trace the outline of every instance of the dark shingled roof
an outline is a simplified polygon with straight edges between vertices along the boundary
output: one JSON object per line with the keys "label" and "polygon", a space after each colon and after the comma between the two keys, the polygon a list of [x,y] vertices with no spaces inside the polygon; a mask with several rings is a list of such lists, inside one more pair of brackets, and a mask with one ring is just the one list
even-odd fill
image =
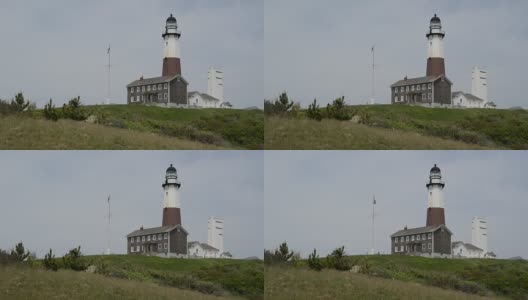
{"label": "dark shingled roof", "polygon": [[458,245],[460,244],[465,246],[468,249],[473,250],[477,250],[482,251],[484,250],[480,248],[473,245],[469,243],[465,243],[460,241],[455,241],[457,242],[453,242],[452,245],[453,248]]}
{"label": "dark shingled roof", "polygon": [[452,93],[452,97],[455,97],[459,95],[460,94],[464,95],[467,99],[472,100],[480,101],[484,101],[484,100],[474,95],[469,93],[466,93],[459,91]]}
{"label": "dark shingled roof", "polygon": [[431,226],[425,227],[411,228],[400,230],[390,236],[392,237],[403,236],[417,234],[428,233],[436,231],[442,227],[443,227],[451,234],[453,233],[444,225],[439,225],[437,226]]}
{"label": "dark shingled roof", "polygon": [[205,243],[202,243],[195,241],[191,242],[189,242],[188,245],[190,247],[196,245],[200,245],[203,249],[208,250],[219,251],[219,249],[213,247]]}
{"label": "dark shingled roof", "polygon": [[191,97],[195,95],[200,95],[203,99],[208,100],[216,101],[220,101],[220,100],[205,93],[201,93],[196,91],[193,91],[188,93],[188,97]]}
{"label": "dark shingled roof", "polygon": [[162,77],[148,78],[141,80],[141,79],[134,81],[131,83],[127,85],[127,87],[131,87],[156,84],[164,83],[168,83],[178,78],[180,78],[184,83],[188,84],[188,82],[180,75],[176,75],[174,76],[166,76]]}
{"label": "dark shingled roof", "polygon": [[447,77],[443,75],[438,75],[440,76],[430,76],[414,78],[409,78],[397,81],[397,82],[391,85],[391,87],[405,86],[409,85],[422,84],[427,83],[431,83],[437,80],[442,78],[442,77],[451,84],[451,82]]}
{"label": "dark shingled roof", "polygon": [[179,228],[184,232],[187,234],[189,233],[180,225],[176,225],[174,226],[165,226],[152,228],[140,229],[136,230],[126,236],[128,237],[132,237],[145,235],[163,233],[170,232],[174,230],[175,229]]}

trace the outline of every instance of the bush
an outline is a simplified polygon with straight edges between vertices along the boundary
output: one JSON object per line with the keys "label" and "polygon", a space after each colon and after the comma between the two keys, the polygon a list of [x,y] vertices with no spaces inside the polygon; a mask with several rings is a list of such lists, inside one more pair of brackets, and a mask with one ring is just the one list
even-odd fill
{"label": "bush", "polygon": [[64,104],[62,109],[63,117],[78,121],[82,121],[87,119],[88,115],[84,109],[81,104],[80,97],[76,97],[78,98],[73,98],[66,104]]}
{"label": "bush", "polygon": [[71,269],[77,271],[83,271],[87,269],[89,264],[85,261],[80,250],[81,246],[78,247],[70,250],[68,254],[66,254],[63,258],[63,264],[65,268]]}
{"label": "bush", "polygon": [[52,249],[50,249],[49,253],[46,254],[44,259],[43,262],[45,268],[49,270],[56,271],[58,270],[58,265],[55,259],[55,255],[52,253]]}
{"label": "bush", "polygon": [[284,114],[291,110],[294,105],[294,102],[289,100],[289,99],[286,92],[283,92],[274,102],[268,101],[270,100],[265,100],[264,107],[264,112],[271,115],[278,114]]}
{"label": "bush", "polygon": [[321,121],[322,119],[322,114],[319,108],[319,105],[317,105],[316,100],[315,98],[313,102],[313,103],[309,105],[307,115],[310,119],[315,119],[313,120]]}
{"label": "bush", "polygon": [[317,271],[321,271],[323,266],[319,258],[319,255],[317,255],[316,250],[315,248],[313,252],[313,253],[310,254],[308,260],[308,264],[310,268],[315,270]]}
{"label": "bush", "polygon": [[279,263],[286,263],[295,261],[295,255],[293,251],[289,251],[286,241],[279,246],[279,248],[274,250],[273,252],[269,250],[265,250],[264,257],[264,262],[268,264]]}
{"label": "bush", "polygon": [[327,267],[335,269],[341,271],[346,271],[350,270],[352,266],[351,265],[350,261],[345,256],[344,246],[335,249],[331,254],[327,256]]}
{"label": "bush", "polygon": [[51,98],[49,102],[49,103],[45,105],[44,110],[44,114],[47,120],[57,121],[59,119],[59,115],[55,108],[55,105],[53,105],[52,100]]}
{"label": "bush", "polygon": [[349,120],[353,117],[348,112],[346,108],[346,104],[343,97],[335,99],[331,104],[327,104],[327,115],[329,118],[333,118],[337,120]]}
{"label": "bush", "polygon": [[20,262],[26,261],[30,259],[30,252],[25,250],[25,249],[22,242],[19,242],[11,252],[11,256],[13,259],[14,260]]}
{"label": "bush", "polygon": [[20,91],[11,102],[11,106],[13,107],[15,111],[20,112],[24,111],[25,110],[30,106],[30,102],[25,100],[23,95]]}

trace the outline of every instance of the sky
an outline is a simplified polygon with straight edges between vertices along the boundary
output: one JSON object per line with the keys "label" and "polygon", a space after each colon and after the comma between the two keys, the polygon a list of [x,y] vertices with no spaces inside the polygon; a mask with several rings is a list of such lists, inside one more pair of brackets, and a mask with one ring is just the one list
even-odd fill
{"label": "sky", "polygon": [[126,103],[126,85],[141,77],[161,77],[163,48],[162,33],[165,29],[165,21],[172,12],[176,18],[181,32],[182,73],[189,83],[188,91],[207,92],[207,73],[210,65],[224,70],[225,99],[238,108],[253,106],[262,106],[263,56],[263,0],[226,0],[222,1],[206,0],[163,0],[143,1],[139,0],[87,1],[54,0],[50,1],[26,0],[27,1],[3,0],[0,4],[0,91],[0,99],[10,99],[21,90],[28,99],[41,107],[51,98],[59,105],[76,96],[81,96],[81,101],[86,104],[102,103],[107,97],[107,47],[111,44],[112,66],[111,87],[112,103]]}
{"label": "sky", "polygon": [[188,241],[199,241],[207,243],[207,224],[209,216],[224,218],[224,249],[238,258],[254,256],[262,257],[263,237],[263,153],[259,151],[144,151],[1,151],[0,156],[0,192],[0,249],[12,249],[17,242],[22,241],[26,247],[41,257],[51,248],[58,255],[62,256],[70,249],[79,246],[84,254],[101,254],[106,249],[107,237],[106,231],[107,197],[111,196],[111,252],[121,254],[126,253],[126,235],[140,227],[160,227],[162,220],[163,183],[166,169],[172,163],[177,170],[181,184],[181,210],[183,227],[189,232]]}
{"label": "sky", "polygon": [[390,85],[406,76],[413,77],[425,77],[427,49],[426,32],[429,28],[429,23],[435,12],[441,19],[446,35],[444,42],[447,77],[453,82],[453,91],[471,92],[471,73],[474,66],[480,66],[488,69],[488,95],[501,109],[516,106],[528,107],[524,86],[526,81],[528,38],[528,23],[524,21],[528,5],[528,1],[506,0],[502,1],[488,0],[477,1],[439,0],[368,0],[345,1],[266,0],[264,15],[265,28],[264,33],[264,92],[266,99],[275,99],[282,91],[287,91],[290,98],[306,107],[315,98],[324,105],[338,97],[344,96],[347,104],[364,104],[371,96],[371,47],[375,44],[376,66],[375,93],[376,103],[390,103]]}
{"label": "sky", "polygon": [[366,254],[371,245],[372,199],[376,197],[375,213],[374,248],[376,252],[390,253],[390,235],[406,226],[410,228],[426,226],[427,190],[425,185],[428,179],[430,170],[436,163],[441,170],[445,184],[444,193],[446,225],[453,233],[452,241],[463,241],[471,244],[471,222],[474,216],[486,217],[488,224],[488,247],[502,259],[517,256],[528,257],[528,242],[523,224],[528,210],[526,176],[528,165],[528,152],[502,151],[279,151],[267,151],[265,155],[264,245],[266,249],[274,249],[285,240],[291,249],[298,251],[305,258],[315,247],[320,255],[326,255],[337,247],[344,246],[347,254]]}

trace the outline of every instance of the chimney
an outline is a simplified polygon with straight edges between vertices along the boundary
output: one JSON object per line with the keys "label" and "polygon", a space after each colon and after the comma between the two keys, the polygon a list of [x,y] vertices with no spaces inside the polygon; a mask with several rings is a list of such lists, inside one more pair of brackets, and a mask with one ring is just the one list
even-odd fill
{"label": "chimney", "polygon": [[406,225],[404,228],[405,232],[408,228]]}
{"label": "chimney", "polygon": [[406,77],[405,75],[404,80],[407,81],[408,79],[407,75]]}
{"label": "chimney", "polygon": [[140,80],[141,81],[145,80],[144,79],[143,75],[141,75]]}
{"label": "chimney", "polygon": [[140,230],[143,230],[144,229],[143,224],[140,228]]}

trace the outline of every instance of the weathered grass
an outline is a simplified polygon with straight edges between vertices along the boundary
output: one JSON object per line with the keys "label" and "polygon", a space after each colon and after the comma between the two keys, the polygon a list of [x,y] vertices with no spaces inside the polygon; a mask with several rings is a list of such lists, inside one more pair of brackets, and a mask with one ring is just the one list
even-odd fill
{"label": "weathered grass", "polygon": [[282,267],[273,266],[265,268],[265,299],[272,299],[384,299],[493,299],[484,297],[422,285],[415,283],[372,277],[364,275],[325,269],[319,272],[302,268]]}
{"label": "weathered grass", "polygon": [[225,299],[239,299],[234,297],[219,297],[186,290],[182,290],[170,287],[166,287],[151,283],[112,278],[100,275],[66,270],[55,272],[32,268],[11,266],[0,268],[0,299],[7,299],[188,299],[192,300]]}
{"label": "weathered grass", "polygon": [[394,129],[378,128],[357,124],[347,121],[341,121],[325,119],[320,122],[304,118],[265,117],[265,149],[283,150],[288,149],[311,150],[336,150],[359,149],[370,150],[385,149],[432,150],[455,149],[487,149],[483,146],[472,144],[425,135],[415,132]]}
{"label": "weathered grass", "polygon": [[69,120],[61,120],[57,122],[21,116],[11,116],[9,117],[0,117],[0,149],[9,150],[92,150],[96,149],[107,150],[119,150],[124,149],[128,150],[141,149],[147,150],[194,149],[226,149],[226,147],[192,141],[184,139],[169,137],[145,131],[115,128],[94,124]]}

